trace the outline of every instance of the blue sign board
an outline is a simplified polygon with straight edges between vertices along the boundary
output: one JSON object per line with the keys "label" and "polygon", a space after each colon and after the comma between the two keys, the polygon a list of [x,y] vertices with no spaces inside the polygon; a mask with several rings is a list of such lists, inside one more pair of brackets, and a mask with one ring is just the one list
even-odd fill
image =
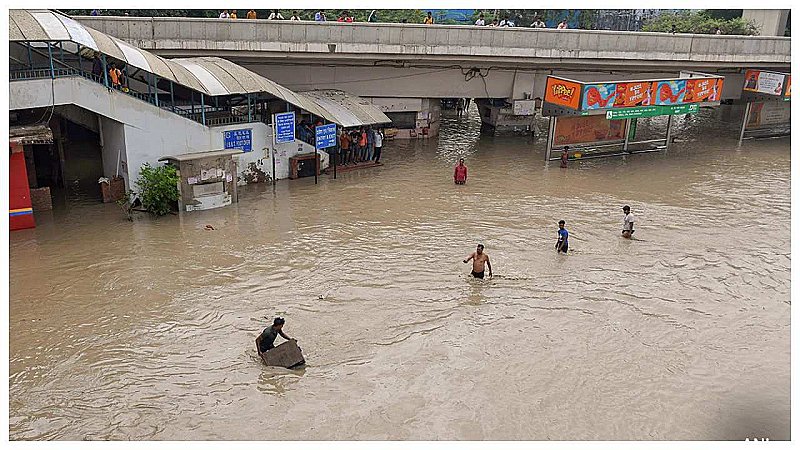
{"label": "blue sign board", "polygon": [[279,113],[275,115],[275,143],[284,143],[293,142],[295,139],[295,112],[286,112],[284,113]]}
{"label": "blue sign board", "polygon": [[316,149],[323,149],[337,146],[336,145],[336,124],[328,124],[315,127],[316,143]]}
{"label": "blue sign board", "polygon": [[240,149],[246,152],[252,151],[252,129],[240,129],[238,130],[230,130],[224,132],[224,149]]}

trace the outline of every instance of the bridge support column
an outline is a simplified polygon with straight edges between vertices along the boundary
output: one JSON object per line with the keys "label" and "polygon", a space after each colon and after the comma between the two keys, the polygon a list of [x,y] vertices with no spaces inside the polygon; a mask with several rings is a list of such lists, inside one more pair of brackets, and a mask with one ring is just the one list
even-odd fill
{"label": "bridge support column", "polygon": [[742,18],[745,20],[753,20],[760,28],[760,36],[784,36],[788,18],[789,10],[783,9],[752,9],[754,10],[744,9]]}

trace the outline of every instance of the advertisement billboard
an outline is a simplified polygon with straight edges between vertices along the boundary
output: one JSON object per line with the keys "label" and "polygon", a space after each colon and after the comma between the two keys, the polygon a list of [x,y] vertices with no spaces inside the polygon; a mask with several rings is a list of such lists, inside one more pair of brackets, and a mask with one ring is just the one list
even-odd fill
{"label": "advertisement billboard", "polygon": [[614,106],[623,108],[641,106],[646,106],[650,105],[651,97],[652,82],[627,82],[623,83],[617,83],[616,90],[616,97],[614,101]]}
{"label": "advertisement billboard", "polygon": [[780,96],[783,91],[783,87],[786,76],[780,73],[760,71],[751,69],[746,71],[745,76],[745,83],[743,90],[752,92],[756,92],[764,94]]}
{"label": "advertisement billboard", "polygon": [[791,77],[789,76],[786,81],[786,88],[785,97],[790,97],[791,79]]}
{"label": "advertisement billboard", "polygon": [[582,105],[582,110],[590,110],[612,108],[615,106],[616,88],[616,83],[604,83],[602,84],[590,84],[584,85]]}
{"label": "advertisement billboard", "polygon": [[591,116],[569,117],[559,117],[555,129],[554,144],[558,146],[586,143],[594,143],[610,141],[620,141],[625,139],[625,120],[608,120],[602,115],[593,115]]}
{"label": "advertisement billboard", "polygon": [[684,103],[684,100],[686,92],[686,84],[687,80],[672,80],[658,81],[654,82],[652,105],[674,105]]}
{"label": "advertisement billboard", "polygon": [[581,91],[581,87],[580,83],[554,77],[548,77],[547,81],[544,101],[576,110],[579,108],[579,104]]}
{"label": "advertisement billboard", "polygon": [[712,101],[718,101],[719,94],[718,91],[718,80],[713,78],[695,78],[686,80],[686,90],[683,102],[686,103],[696,103]]}
{"label": "advertisement billboard", "polygon": [[791,120],[791,105],[787,102],[765,101],[767,102],[753,102],[746,127],[748,130],[753,129],[773,127],[773,126],[789,124]]}

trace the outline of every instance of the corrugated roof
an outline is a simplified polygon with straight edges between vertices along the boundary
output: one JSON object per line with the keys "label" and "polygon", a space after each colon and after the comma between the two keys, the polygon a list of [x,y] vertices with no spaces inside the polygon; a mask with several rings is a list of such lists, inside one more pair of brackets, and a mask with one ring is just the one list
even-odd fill
{"label": "corrugated roof", "polygon": [[299,94],[251,71],[222,58],[210,57],[175,59],[166,59],[136,47],[119,39],[83,25],[67,16],[50,10],[9,10],[9,41],[71,41],[171,81],[211,96],[265,92],[329,121],[348,127],[382,123],[389,123],[390,119],[374,106],[360,98],[340,91],[313,91]]}
{"label": "corrugated roof", "polygon": [[325,117],[331,121],[337,123],[344,127],[351,127],[376,124],[390,123],[391,121],[387,116],[374,105],[357,96],[351,95],[345,92],[336,90],[315,90],[301,93],[328,111],[332,117]]}

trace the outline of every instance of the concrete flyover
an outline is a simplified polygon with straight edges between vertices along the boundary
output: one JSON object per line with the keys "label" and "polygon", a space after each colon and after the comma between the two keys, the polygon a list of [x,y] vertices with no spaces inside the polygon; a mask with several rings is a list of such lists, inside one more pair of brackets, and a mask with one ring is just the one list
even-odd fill
{"label": "concrete flyover", "polygon": [[740,69],[745,67],[788,68],[790,64],[790,38],[766,36],[725,36],[584,30],[566,30],[406,24],[385,24],[325,22],[170,18],[99,17],[76,17],[84,24],[164,56],[216,56],[253,62],[306,62],[372,65],[414,63],[437,65],[457,64],[470,66],[524,69],[639,69],[656,68],[668,71],[686,69],[703,70]]}

